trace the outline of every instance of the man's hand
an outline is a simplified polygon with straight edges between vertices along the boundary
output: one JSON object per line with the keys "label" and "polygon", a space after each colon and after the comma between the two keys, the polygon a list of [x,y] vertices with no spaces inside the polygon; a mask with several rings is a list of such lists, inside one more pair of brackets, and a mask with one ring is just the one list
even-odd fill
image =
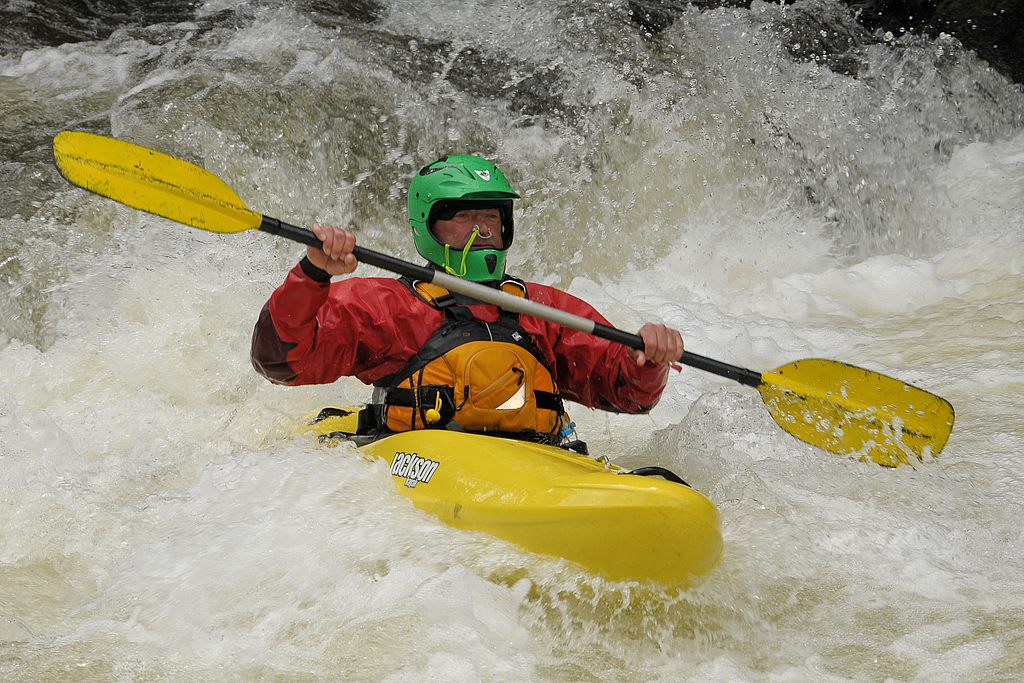
{"label": "man's hand", "polygon": [[647,323],[638,330],[638,335],[643,339],[645,346],[644,351],[630,350],[630,354],[636,361],[638,366],[643,366],[648,362],[656,364],[674,364],[683,355],[684,345],[682,336],[679,331],[661,324]]}
{"label": "man's hand", "polygon": [[307,246],[307,257],[312,264],[333,276],[352,273],[356,269],[358,262],[352,252],[356,245],[356,238],[353,233],[334,226],[326,226],[318,224],[312,224],[312,231],[323,244],[322,249],[314,246]]}

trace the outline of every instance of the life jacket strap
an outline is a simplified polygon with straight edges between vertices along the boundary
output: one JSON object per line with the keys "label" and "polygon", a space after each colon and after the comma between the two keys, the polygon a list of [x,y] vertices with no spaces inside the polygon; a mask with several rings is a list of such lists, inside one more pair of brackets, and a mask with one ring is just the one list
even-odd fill
{"label": "life jacket strap", "polygon": [[564,406],[560,397],[554,393],[541,390],[534,390],[537,408],[555,411],[560,417],[565,411]]}
{"label": "life jacket strap", "polygon": [[456,411],[455,402],[451,387],[442,385],[419,386],[415,389],[399,387],[391,387],[386,390],[383,404],[380,407],[381,424],[386,424],[386,411],[390,407],[410,408],[424,428],[445,428],[454,418]]}
{"label": "life jacket strap", "polygon": [[[420,402],[416,402],[417,392],[410,388],[393,387],[387,389],[383,400],[384,404],[415,409],[420,406],[434,406],[439,398],[442,404],[440,412],[442,419],[436,424],[431,426],[442,428],[453,419],[456,411],[454,401],[449,387],[440,387],[427,386],[419,388]],[[537,408],[554,411],[560,416],[565,413],[563,401],[556,393],[540,390],[534,390]],[[446,421],[442,420],[448,414],[452,416]],[[360,418],[364,417],[361,412]]]}

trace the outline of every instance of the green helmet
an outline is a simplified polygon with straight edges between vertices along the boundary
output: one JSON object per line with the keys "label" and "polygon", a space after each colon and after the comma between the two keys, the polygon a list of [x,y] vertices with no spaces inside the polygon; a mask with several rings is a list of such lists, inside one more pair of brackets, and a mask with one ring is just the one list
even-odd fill
{"label": "green helmet", "polygon": [[[474,281],[500,280],[505,274],[505,253],[513,240],[514,232],[512,200],[520,198],[502,173],[491,161],[472,155],[448,155],[420,169],[410,184],[408,201],[409,215],[415,245],[419,254],[448,273]],[[438,240],[432,229],[437,218],[450,217],[456,210],[470,208],[497,208],[501,216],[502,249],[470,249],[471,243],[464,249],[454,249]]]}

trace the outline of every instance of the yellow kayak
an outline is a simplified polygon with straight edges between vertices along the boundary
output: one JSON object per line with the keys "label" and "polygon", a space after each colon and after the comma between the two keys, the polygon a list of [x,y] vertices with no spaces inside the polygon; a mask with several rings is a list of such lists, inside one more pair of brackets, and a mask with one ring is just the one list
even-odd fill
{"label": "yellow kayak", "polygon": [[[392,434],[360,446],[360,450],[388,461],[398,491],[412,500],[413,504],[458,529],[482,531],[514,543],[529,551],[564,558],[606,578],[688,585],[693,578],[708,574],[718,562],[722,549],[719,512],[705,496],[680,482],[628,472],[620,467],[558,447],[500,437],[445,430],[422,430]],[[324,409],[307,427],[323,441],[350,438],[355,432],[360,408]],[[674,477],[659,468],[643,468]]]}

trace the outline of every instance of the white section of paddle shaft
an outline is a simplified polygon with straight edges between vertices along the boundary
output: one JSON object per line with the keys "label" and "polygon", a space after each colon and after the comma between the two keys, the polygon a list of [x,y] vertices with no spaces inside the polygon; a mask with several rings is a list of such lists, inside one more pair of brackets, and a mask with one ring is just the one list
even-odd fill
{"label": "white section of paddle shaft", "polygon": [[503,309],[526,314],[590,334],[594,334],[595,321],[532,301],[523,297],[514,296],[497,289],[447,274],[436,270],[431,281],[447,289],[486,303],[496,305]]}

